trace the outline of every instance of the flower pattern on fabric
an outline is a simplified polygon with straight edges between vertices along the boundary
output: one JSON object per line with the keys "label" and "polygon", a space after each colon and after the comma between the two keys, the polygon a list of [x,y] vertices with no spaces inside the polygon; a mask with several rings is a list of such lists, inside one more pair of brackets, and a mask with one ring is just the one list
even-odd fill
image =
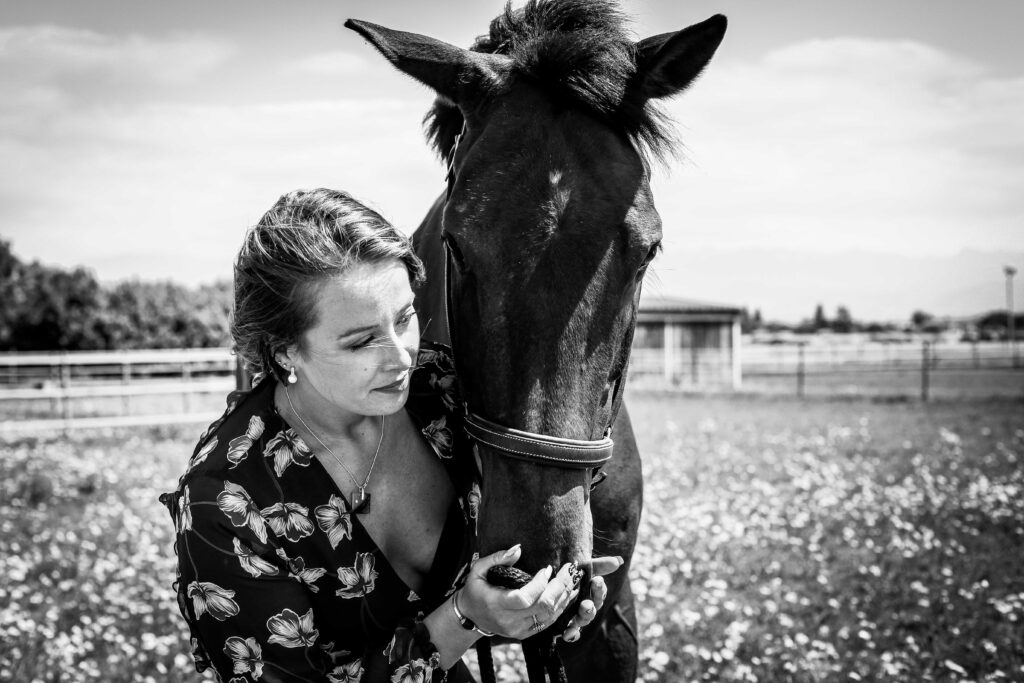
{"label": "flower pattern on fabric", "polygon": [[257,537],[261,542],[265,543],[267,539],[266,523],[260,511],[244,488],[229,481],[225,481],[224,489],[217,497],[218,506],[230,520],[235,527],[248,527]]}
{"label": "flower pattern on fabric", "polygon": [[345,598],[354,598],[367,595],[374,590],[376,580],[379,574],[374,568],[375,559],[373,552],[361,552],[356,554],[356,560],[352,568],[340,567],[337,571],[338,580],[346,586],[336,591],[336,595]]}
{"label": "flower pattern on fabric", "polygon": [[230,440],[226,457],[232,463],[231,468],[237,467],[247,456],[249,451],[254,443],[262,434],[265,428],[264,422],[258,415],[254,415],[250,419],[246,432],[242,435]]}
{"label": "flower pattern on fabric", "polygon": [[225,641],[224,652],[230,656],[233,661],[233,672],[237,674],[251,673],[253,677],[258,679],[262,676],[263,662],[261,657],[262,649],[255,639],[251,637],[244,639],[233,635]]}
{"label": "flower pattern on fabric", "polygon": [[189,487],[184,485],[180,505],[180,513],[178,527],[179,534],[192,528],[192,518],[191,513]]}
{"label": "flower pattern on fabric", "polygon": [[391,683],[429,683],[432,679],[434,667],[427,661],[423,659],[415,659],[410,662],[399,667],[391,676]]}
{"label": "flower pattern on fabric", "polygon": [[454,376],[454,370],[450,355],[447,350],[443,350],[428,348],[420,348],[417,358],[417,362],[420,366],[431,364],[436,366],[446,374],[450,374]]}
{"label": "flower pattern on fabric", "polygon": [[308,516],[308,508],[297,503],[288,502],[283,504],[279,502],[262,510],[261,514],[271,529],[277,536],[286,538],[290,541],[295,542],[313,533],[314,527]]}
{"label": "flower pattern on fabric", "polygon": [[232,539],[235,554],[239,560],[241,567],[254,578],[264,575],[271,576],[275,575],[279,572],[276,567],[253,552],[248,548],[236,537]]}
{"label": "flower pattern on fabric", "polygon": [[456,383],[456,378],[454,374],[445,374],[439,375],[432,372],[429,381],[429,385],[433,388],[437,390],[440,397],[448,411],[454,411],[456,407],[455,389]]}
{"label": "flower pattern on fabric", "polygon": [[239,613],[239,606],[233,599],[235,591],[223,588],[211,582],[204,582],[194,581],[189,584],[187,591],[193,602],[193,609],[197,620],[204,614],[208,614],[218,621],[235,616]]}
{"label": "flower pattern on fabric", "polygon": [[314,627],[313,610],[311,609],[301,616],[287,607],[283,611],[267,619],[266,627],[271,634],[268,640],[269,643],[278,644],[288,648],[308,647],[314,644],[319,634],[318,630]]}
{"label": "flower pattern on fabric", "polygon": [[216,437],[206,443],[196,454],[191,460],[189,464],[189,470],[193,469],[204,462],[209,455],[214,451],[219,443],[219,439]]}
{"label": "flower pattern on fabric", "polygon": [[474,520],[478,518],[479,511],[479,507],[482,497],[481,491],[479,483],[474,481],[468,494],[467,493],[468,513],[469,517]]}
{"label": "flower pattern on fabric", "polygon": [[280,478],[286,469],[292,464],[304,467],[308,466],[313,457],[313,452],[291,427],[274,436],[267,444],[263,456],[273,458],[275,474]]}
{"label": "flower pattern on fabric", "polygon": [[351,539],[352,529],[351,516],[347,504],[341,496],[331,495],[328,503],[315,508],[314,512],[319,528],[326,533],[332,548],[336,548],[343,539]]}
{"label": "flower pattern on fabric", "polygon": [[[445,677],[425,627],[413,618],[440,605],[449,586],[462,580],[472,548],[475,526],[469,521],[469,494],[475,469],[461,446],[465,438],[458,413],[450,409],[460,401],[446,354],[425,347],[413,373],[406,411],[450,477],[458,499],[445,523],[442,542],[448,551],[433,566],[421,591],[410,591],[349,507],[344,494],[274,406],[274,393],[280,384],[272,375],[254,383],[252,390],[231,395],[227,411],[212,424],[193,451],[175,491],[161,496],[177,531],[176,599],[189,626],[196,671],[214,668],[218,680],[243,683],[273,679],[355,682],[367,678],[366,671],[380,671],[379,680],[440,681]],[[399,649],[383,647],[401,631]]]}
{"label": "flower pattern on fabric", "polygon": [[358,683],[362,679],[363,671],[362,660],[355,660],[337,667],[327,676],[330,683]]}
{"label": "flower pattern on fabric", "polygon": [[322,568],[306,568],[304,559],[300,556],[293,559],[288,559],[289,571],[289,576],[303,584],[310,590],[315,593],[319,591],[319,587],[315,585],[318,580],[327,573],[327,570]]}
{"label": "flower pattern on fabric", "polygon": [[443,416],[434,420],[428,425],[421,430],[428,442],[439,457],[446,458],[452,457],[451,450],[454,442],[453,435],[447,424],[447,417]]}

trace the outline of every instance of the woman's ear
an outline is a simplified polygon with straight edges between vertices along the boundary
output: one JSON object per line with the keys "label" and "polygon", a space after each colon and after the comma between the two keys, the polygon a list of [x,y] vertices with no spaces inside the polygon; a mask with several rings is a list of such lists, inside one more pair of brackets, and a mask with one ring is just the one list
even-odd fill
{"label": "woman's ear", "polygon": [[284,347],[274,352],[273,356],[274,360],[286,373],[294,366],[297,355],[297,348],[293,346],[289,347]]}

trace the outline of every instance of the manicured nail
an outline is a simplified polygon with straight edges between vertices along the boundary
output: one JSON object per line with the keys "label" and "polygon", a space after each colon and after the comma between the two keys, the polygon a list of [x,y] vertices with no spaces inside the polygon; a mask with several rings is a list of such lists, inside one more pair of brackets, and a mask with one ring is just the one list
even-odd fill
{"label": "manicured nail", "polygon": [[521,549],[521,544],[516,544],[508,549],[505,554],[505,558],[509,558],[513,556],[518,553]]}
{"label": "manicured nail", "polygon": [[616,556],[616,559],[620,568],[624,563],[624,561],[622,557],[620,556]]}

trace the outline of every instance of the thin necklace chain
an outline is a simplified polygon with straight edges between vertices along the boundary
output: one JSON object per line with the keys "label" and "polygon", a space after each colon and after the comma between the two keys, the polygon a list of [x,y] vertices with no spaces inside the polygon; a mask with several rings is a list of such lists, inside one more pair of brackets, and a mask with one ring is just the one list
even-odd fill
{"label": "thin necklace chain", "polygon": [[358,480],[344,463],[342,459],[329,448],[324,442],[309,426],[296,409],[293,403],[287,386],[284,387],[287,400],[292,411],[298,420],[322,447],[333,457],[349,476],[358,489],[361,495],[365,494],[368,484],[382,444],[385,432],[385,423],[384,416],[381,414],[381,423],[380,436],[370,466],[362,485]]}

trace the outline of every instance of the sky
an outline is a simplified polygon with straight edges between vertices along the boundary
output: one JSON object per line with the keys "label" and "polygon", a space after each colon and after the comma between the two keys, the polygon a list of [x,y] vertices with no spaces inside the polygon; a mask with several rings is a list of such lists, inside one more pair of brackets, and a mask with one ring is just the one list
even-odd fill
{"label": "sky", "polygon": [[[683,144],[678,158],[656,170],[652,185],[665,228],[665,248],[644,291],[756,307],[770,320],[809,317],[816,304],[849,306],[857,319],[905,319],[915,307],[957,315],[1005,306],[1003,264],[1016,265],[1015,300],[1024,307],[1024,69],[1024,3],[1014,0],[967,3],[950,0],[714,2],[700,0],[625,0],[636,38],[685,27],[720,11],[729,17],[729,31],[702,79],[667,105]],[[135,277],[195,284],[227,278],[243,233],[283,192],[302,187],[341,187],[375,206],[402,229],[412,232],[443,185],[443,169],[423,140],[421,120],[433,93],[391,68],[369,45],[341,24],[350,16],[468,46],[505,4],[496,0],[281,2],[37,0],[4,4],[0,12],[0,234],[23,260],[90,268],[103,282]]]}

